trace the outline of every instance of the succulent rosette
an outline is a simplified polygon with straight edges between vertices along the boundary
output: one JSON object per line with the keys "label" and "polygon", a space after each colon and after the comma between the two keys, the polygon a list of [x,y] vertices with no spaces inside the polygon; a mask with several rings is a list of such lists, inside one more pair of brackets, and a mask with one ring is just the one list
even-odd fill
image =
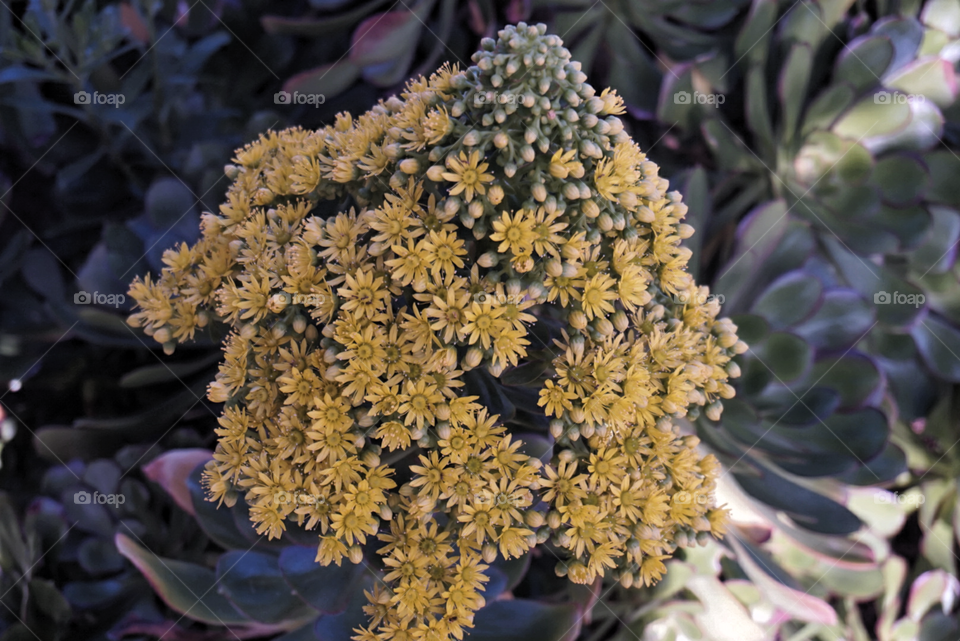
{"label": "succulent rosette", "polygon": [[597,94],[558,37],[523,22],[484,42],[466,71],[446,66],[355,118],[345,113],[321,130],[290,129],[267,133],[238,151],[225,173],[233,181],[219,212],[203,214],[201,240],[166,251],[162,274],[134,282],[130,291],[139,308],[129,320],[168,350],[218,326],[227,329],[223,362],[207,396],[224,405],[215,455],[204,475],[210,499],[231,505],[243,495],[259,534],[279,538],[290,521],[317,532],[319,564],[372,561],[383,578],[369,594],[369,626],[358,630],[358,639],[462,638],[484,600],[485,568],[499,555],[517,558],[539,544],[558,557],[557,572],[578,583],[591,583],[608,572],[626,586],[656,582],[675,550],[724,533],[725,512],[712,501],[718,462],[697,452],[697,437],[681,433],[679,420],[702,412],[716,420],[738,370],[730,358],[746,349],[729,319],[718,319],[719,304],[684,271],[690,252],[680,244],[695,231],[682,222],[687,208],[627,133],[619,117],[624,104],[613,90]]}

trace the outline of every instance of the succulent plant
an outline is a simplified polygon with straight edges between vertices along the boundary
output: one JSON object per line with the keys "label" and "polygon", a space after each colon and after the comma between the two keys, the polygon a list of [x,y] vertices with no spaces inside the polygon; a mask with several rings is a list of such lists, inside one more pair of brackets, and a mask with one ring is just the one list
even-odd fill
{"label": "succulent plant", "polygon": [[[115,629],[116,634],[166,634],[193,638],[184,619],[208,624],[211,636],[226,633],[242,638],[270,636],[287,641],[312,640],[337,641],[351,637],[353,628],[366,624],[367,595],[382,583],[383,574],[368,564],[321,567],[316,561],[316,534],[292,523],[281,540],[270,540],[256,532],[249,518],[250,507],[241,496],[230,509],[209,503],[202,484],[203,460],[211,458],[212,451],[180,450],[163,454],[149,464],[150,474],[186,512],[193,516],[207,538],[223,550],[204,560],[162,557],[149,545],[122,531],[116,536],[117,549],[143,573],[163,601],[179,618],[143,617],[126,622]],[[499,555],[484,572],[489,577],[484,594],[489,603],[478,612],[469,636],[476,641],[501,641],[509,639],[575,640],[599,594],[592,588],[584,590],[555,578],[551,558],[505,559]],[[523,582],[525,596],[504,599]]]}
{"label": "succulent plant", "polygon": [[[694,231],[680,223],[687,210],[615,118],[624,108],[614,91],[597,95],[558,38],[545,34],[545,26],[520,24],[484,41],[469,70],[444,68],[356,119],[344,114],[325,130],[270,133],[239,151],[226,173],[234,180],[219,214],[204,213],[202,241],[166,251],[162,275],[133,282],[130,292],[140,309],[129,318],[169,352],[211,323],[232,327],[209,399],[225,403],[217,449],[204,474],[212,499],[230,506],[243,494],[259,534],[277,538],[291,520],[319,533],[320,564],[362,563],[367,540],[382,540],[383,582],[368,593],[370,627],[358,629],[359,639],[398,634],[461,635],[483,603],[484,562],[514,558],[547,541],[560,561],[556,572],[587,585],[613,568],[624,585],[656,582],[673,550],[723,533],[724,511],[711,506],[715,459],[695,454],[696,437],[681,435],[672,421],[700,411],[719,419],[722,398],[731,398],[728,361],[746,349],[729,321],[715,319],[719,305],[696,300],[706,293],[682,270],[690,253],[679,244]],[[550,433],[550,439],[522,432],[532,427]]]}

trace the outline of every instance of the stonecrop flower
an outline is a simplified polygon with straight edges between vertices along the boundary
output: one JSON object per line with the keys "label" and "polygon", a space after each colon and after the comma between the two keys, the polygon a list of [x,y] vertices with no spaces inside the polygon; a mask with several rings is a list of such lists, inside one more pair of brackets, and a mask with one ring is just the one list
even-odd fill
{"label": "stonecrop flower", "polygon": [[[216,453],[204,472],[210,499],[232,505],[242,494],[259,533],[275,537],[292,521],[318,532],[318,563],[362,562],[364,545],[379,540],[383,581],[370,595],[369,624],[356,639],[462,639],[483,601],[484,569],[499,555],[516,558],[539,544],[559,558],[558,573],[582,584],[610,574],[627,586],[658,581],[675,549],[724,534],[724,510],[711,502],[719,466],[714,456],[696,453],[697,437],[681,434],[677,420],[701,413],[719,419],[722,399],[733,397],[731,357],[745,349],[729,319],[716,319],[720,307],[684,270],[690,253],[680,242],[692,234],[680,197],[623,129],[623,101],[610,89],[597,94],[557,37],[522,23],[484,41],[470,68],[444,67],[357,117],[344,113],[318,132],[295,128],[267,133],[238,151],[225,173],[233,181],[220,211],[202,216],[202,238],[193,246],[168,249],[162,274],[133,282],[130,292],[140,308],[129,321],[171,350],[215,322],[227,328],[224,359],[207,397],[225,405]],[[503,394],[517,398],[517,416],[497,414]],[[538,439],[551,447],[534,457],[526,444]]]}

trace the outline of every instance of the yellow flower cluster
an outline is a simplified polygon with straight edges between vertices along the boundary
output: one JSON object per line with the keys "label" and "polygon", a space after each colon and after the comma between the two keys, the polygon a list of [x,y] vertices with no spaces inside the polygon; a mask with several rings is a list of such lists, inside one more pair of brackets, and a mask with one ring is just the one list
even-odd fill
{"label": "yellow flower cluster", "polygon": [[[711,419],[719,418],[721,398],[731,398],[732,355],[745,349],[734,326],[684,270],[690,251],[680,245],[694,230],[681,222],[687,209],[622,127],[622,100],[609,90],[597,95],[560,41],[539,26],[519,24],[486,41],[469,69],[444,68],[356,118],[344,113],[323,130],[269,132],[239,151],[226,172],[233,182],[219,213],[204,213],[200,242],[167,251],[160,278],[137,280],[130,289],[140,308],[129,320],[170,350],[213,322],[230,328],[219,373],[209,389],[210,400],[225,403],[215,455],[204,475],[212,499],[232,505],[243,494],[259,533],[279,537],[289,519],[319,532],[319,563],[361,562],[368,538],[382,542],[383,583],[369,593],[370,627],[359,630],[356,639],[461,639],[483,601],[484,570],[497,556],[518,557],[540,543],[562,559],[557,572],[583,584],[611,572],[625,585],[654,583],[665,570],[663,562],[678,548],[723,534],[725,512],[711,503],[718,462],[696,452],[697,438],[681,435],[674,420],[704,408]],[[518,367],[534,370],[532,387],[554,447],[541,458],[527,455],[517,426],[482,405],[468,382],[473,378],[500,387],[496,379]]]}

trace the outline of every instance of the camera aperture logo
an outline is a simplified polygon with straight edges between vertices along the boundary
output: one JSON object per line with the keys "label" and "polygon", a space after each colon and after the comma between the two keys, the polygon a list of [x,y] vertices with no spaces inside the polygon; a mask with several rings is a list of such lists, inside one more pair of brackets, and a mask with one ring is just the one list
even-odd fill
{"label": "camera aperture logo", "polygon": [[673,496],[673,500],[679,505],[689,505],[695,503],[699,505],[710,505],[713,501],[711,496],[701,493],[692,493],[685,490],[677,491]]}
{"label": "camera aperture logo", "polygon": [[911,506],[916,506],[923,505],[925,501],[925,497],[922,493],[916,492],[903,493],[895,492],[892,493],[884,492],[874,496],[874,502],[878,504],[895,504]]}
{"label": "camera aperture logo", "polygon": [[912,305],[915,307],[919,307],[925,303],[925,295],[921,294],[904,294],[897,292],[890,293],[885,291],[881,291],[874,294],[874,304],[879,305],[895,304],[900,305]]}
{"label": "camera aperture logo", "polygon": [[489,91],[485,92],[477,92],[474,96],[474,106],[478,107],[486,104],[503,105],[516,104],[520,102],[520,96],[513,92],[498,92]]}
{"label": "camera aperture logo", "polygon": [[274,103],[280,105],[311,105],[318,107],[326,102],[324,94],[311,94],[295,91],[291,93],[286,91],[281,91],[274,94]]}
{"label": "camera aperture logo", "polygon": [[122,94],[104,94],[97,92],[90,93],[85,91],[81,91],[74,94],[74,102],[78,105],[111,105],[116,108],[125,103],[125,96]]}
{"label": "camera aperture logo", "polygon": [[520,305],[525,299],[525,294],[516,294],[516,295],[481,292],[476,294],[471,299],[479,305],[490,304],[495,307],[509,305]]}
{"label": "camera aperture logo", "polygon": [[890,104],[906,104],[921,103],[925,101],[925,96],[921,94],[907,94],[896,91],[891,92],[883,90],[874,94],[874,102],[879,105]]}
{"label": "camera aperture logo", "polygon": [[104,505],[109,505],[117,507],[125,503],[125,496],[122,494],[102,494],[96,491],[92,494],[84,490],[74,493],[74,503],[78,505],[89,505],[93,504]]}
{"label": "camera aperture logo", "polygon": [[122,294],[112,294],[108,295],[97,292],[90,293],[82,290],[74,294],[74,303],[80,305],[89,305],[93,304],[103,306],[111,306],[118,308],[125,303],[126,297]]}
{"label": "camera aperture logo", "polygon": [[725,301],[725,296],[721,294],[703,294],[703,295],[696,293],[692,294],[680,293],[673,297],[674,302],[681,304],[691,304],[699,306],[703,306],[715,301],[720,305],[723,305]]}
{"label": "camera aperture logo", "polygon": [[692,93],[685,91],[675,92],[673,96],[675,104],[682,105],[698,104],[707,105],[711,105],[717,107],[725,102],[725,95],[717,93],[711,93],[707,94],[696,91]]}

